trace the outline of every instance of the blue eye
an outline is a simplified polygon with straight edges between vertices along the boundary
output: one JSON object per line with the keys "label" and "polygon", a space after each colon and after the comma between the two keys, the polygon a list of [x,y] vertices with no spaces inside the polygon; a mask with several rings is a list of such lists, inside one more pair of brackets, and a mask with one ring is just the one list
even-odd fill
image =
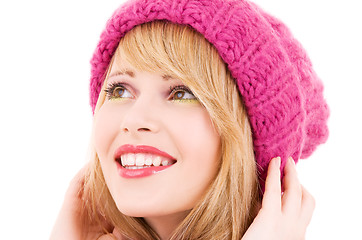
{"label": "blue eye", "polygon": [[195,96],[194,95],[187,92],[178,90],[174,95],[173,99],[175,100],[190,99],[195,99]]}
{"label": "blue eye", "polygon": [[107,94],[108,99],[114,99],[127,98],[131,98],[132,96],[132,94],[120,83],[114,83],[110,84],[105,91]]}
{"label": "blue eye", "polygon": [[170,91],[170,96],[171,100],[178,101],[190,101],[197,100],[197,99],[194,95],[189,88],[183,85],[179,86],[177,86],[172,88],[171,86]]}
{"label": "blue eye", "polygon": [[122,97],[126,90],[124,88],[120,87],[116,87],[113,91],[112,93],[112,97]]}

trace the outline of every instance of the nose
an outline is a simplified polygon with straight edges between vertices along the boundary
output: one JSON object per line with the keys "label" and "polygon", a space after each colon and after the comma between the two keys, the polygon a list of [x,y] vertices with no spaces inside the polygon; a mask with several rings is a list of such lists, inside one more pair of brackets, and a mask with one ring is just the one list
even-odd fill
{"label": "nose", "polygon": [[124,113],[120,128],[123,133],[127,133],[135,135],[138,135],[142,133],[155,133],[159,131],[159,126],[160,122],[159,121],[160,117],[157,113],[156,108],[150,100],[138,98],[134,103],[132,103],[129,107]]}

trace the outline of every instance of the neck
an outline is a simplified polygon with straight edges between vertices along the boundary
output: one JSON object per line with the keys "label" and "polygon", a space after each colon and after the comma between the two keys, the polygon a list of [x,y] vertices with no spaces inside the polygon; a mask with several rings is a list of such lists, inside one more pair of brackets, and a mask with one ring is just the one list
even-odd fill
{"label": "neck", "polygon": [[182,212],[164,216],[148,217],[144,217],[145,220],[150,226],[154,231],[156,231],[162,240],[166,240],[170,238],[173,232],[185,218],[188,215],[189,211],[185,211],[187,212]]}

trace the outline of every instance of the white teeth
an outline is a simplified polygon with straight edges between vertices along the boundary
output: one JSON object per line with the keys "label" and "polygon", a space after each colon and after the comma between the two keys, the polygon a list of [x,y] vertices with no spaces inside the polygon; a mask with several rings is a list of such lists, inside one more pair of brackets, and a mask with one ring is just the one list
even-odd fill
{"label": "white teeth", "polygon": [[153,161],[153,165],[156,166],[160,166],[161,162],[161,157],[160,156],[156,156]]}
{"label": "white teeth", "polygon": [[145,163],[145,155],[143,154],[136,154],[136,166],[143,166]]}
{"label": "white teeth", "polygon": [[125,159],[124,161],[124,164],[127,165],[131,166],[135,165],[135,154],[129,153],[130,154],[126,154],[121,157]]}
{"label": "white teeth", "polygon": [[153,161],[151,156],[147,156],[149,157],[145,158],[145,165],[150,166],[152,165]]}
{"label": "white teeth", "polygon": [[126,153],[128,154],[124,154],[121,156],[121,160],[122,166],[126,167],[130,169],[138,169],[144,167],[142,166],[148,167],[153,165],[154,166],[165,166],[172,165],[171,161],[160,156],[154,156],[156,155],[137,153],[138,154],[130,153]]}
{"label": "white teeth", "polygon": [[123,166],[127,165],[125,157],[123,157],[125,156],[121,157],[121,162],[122,166]]}
{"label": "white teeth", "polygon": [[[146,167],[142,166],[127,166],[124,168],[131,169],[142,169]],[[151,166],[146,166],[149,167]]]}

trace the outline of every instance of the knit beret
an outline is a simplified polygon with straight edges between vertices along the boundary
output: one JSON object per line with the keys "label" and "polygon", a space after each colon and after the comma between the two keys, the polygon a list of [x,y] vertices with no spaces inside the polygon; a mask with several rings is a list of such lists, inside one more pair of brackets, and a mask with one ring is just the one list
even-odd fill
{"label": "knit beret", "polygon": [[318,145],[325,142],[328,136],[327,120],[329,115],[329,109],[323,97],[323,85],[314,71],[310,60],[299,42],[294,38],[289,30],[281,21],[265,12],[255,4],[245,0],[132,0],[127,2],[115,11],[113,15],[108,21],[91,60],[90,101],[93,112],[97,101],[107,68],[121,38],[131,29],[137,25],[156,20],[164,20],[179,24],[188,25],[203,35],[218,51],[221,57],[226,64],[236,82],[247,110],[252,129],[254,151],[261,184],[263,189],[268,164],[273,157],[280,156],[282,160],[282,170],[288,157],[292,156],[296,162],[311,155]]}

